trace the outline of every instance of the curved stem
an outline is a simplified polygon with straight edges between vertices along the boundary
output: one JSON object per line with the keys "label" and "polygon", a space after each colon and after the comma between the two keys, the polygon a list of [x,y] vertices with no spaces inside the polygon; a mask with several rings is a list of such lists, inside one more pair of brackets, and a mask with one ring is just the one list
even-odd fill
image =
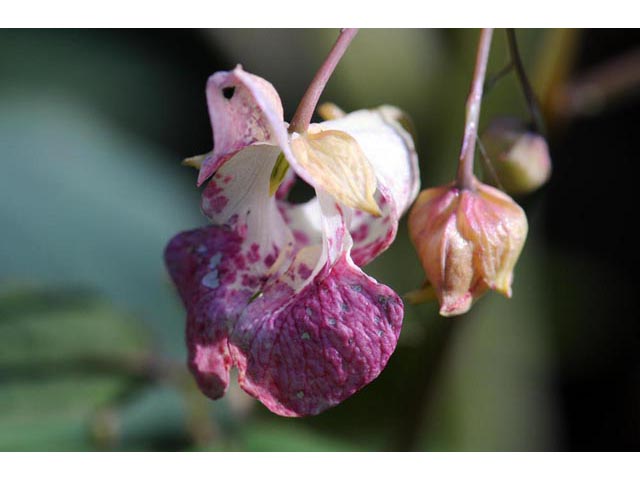
{"label": "curved stem", "polygon": [[308,128],[314,111],[321,95],[328,81],[340,60],[351,42],[357,33],[359,29],[342,29],[337,40],[321,67],[317,72],[299,104],[289,127],[289,132],[305,132]]}
{"label": "curved stem", "polygon": [[484,86],[484,96],[486,97],[496,84],[509,73],[510,73],[514,66],[512,61],[508,61],[510,62],[498,72],[486,80]]}
{"label": "curved stem", "polygon": [[511,61],[514,66],[524,94],[534,127],[538,133],[544,133],[544,124],[543,119],[537,99],[526,74],[518,48],[514,29],[506,29]]}
{"label": "curved stem", "polygon": [[474,181],[473,168],[477,133],[485,78],[493,31],[493,29],[482,29],[479,40],[476,58],[476,63],[470,92],[466,106],[466,117],[465,128],[456,181],[458,188],[463,189],[472,189]]}

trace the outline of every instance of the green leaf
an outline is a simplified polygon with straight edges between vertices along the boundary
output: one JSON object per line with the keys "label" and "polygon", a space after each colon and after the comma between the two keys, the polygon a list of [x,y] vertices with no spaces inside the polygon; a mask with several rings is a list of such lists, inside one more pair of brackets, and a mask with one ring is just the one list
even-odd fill
{"label": "green leaf", "polygon": [[139,323],[134,318],[120,314],[105,303],[83,292],[65,291],[34,292],[30,291],[18,291],[13,293],[0,293],[0,371],[6,374],[13,369],[37,369],[40,374],[61,367],[78,366],[73,362],[84,362],[85,367],[103,365],[111,361],[135,360],[149,354],[148,339]]}
{"label": "green leaf", "polygon": [[316,451],[359,451],[359,447],[336,436],[334,437],[297,424],[285,425],[281,422],[267,422],[257,423],[245,428],[243,440],[248,451],[276,451],[293,452]]}
{"label": "green leaf", "polygon": [[92,431],[96,413],[116,401],[136,384],[140,377],[139,361],[151,355],[149,339],[135,319],[117,312],[97,298],[78,291],[52,291],[15,290],[0,294],[0,450],[84,450],[96,448]]}
{"label": "green leaf", "polygon": [[[163,251],[169,239],[179,231],[205,223],[198,209],[198,193],[192,173],[180,166],[180,159],[158,150],[115,128],[90,108],[77,106],[63,99],[39,94],[4,96],[0,90],[0,143],[3,147],[3,172],[0,176],[0,212],[3,240],[0,244],[0,260],[2,280],[58,286],[81,285],[104,295],[126,310],[138,313],[163,341],[163,346],[177,356],[184,354],[183,329],[184,311],[170,282],[163,261]],[[191,174],[193,183],[184,183],[182,175]]]}

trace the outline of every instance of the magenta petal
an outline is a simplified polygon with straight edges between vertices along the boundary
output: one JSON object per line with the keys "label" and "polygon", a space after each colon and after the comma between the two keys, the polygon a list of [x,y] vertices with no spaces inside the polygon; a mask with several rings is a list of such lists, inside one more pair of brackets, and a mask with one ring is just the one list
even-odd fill
{"label": "magenta petal", "polygon": [[378,283],[342,256],[330,269],[322,273],[295,295],[292,289],[283,283],[277,283],[251,304],[242,314],[231,336],[231,352],[238,367],[241,386],[275,413],[287,416],[314,415],[341,402],[376,378],[385,366],[397,343],[403,316],[403,305],[399,297],[388,287]]}
{"label": "magenta petal", "polygon": [[238,289],[229,287],[240,273],[244,260],[240,252],[241,237],[230,230],[220,227],[213,226],[180,233],[172,239],[165,250],[165,260],[170,274],[178,290],[187,310],[187,342],[189,353],[189,366],[203,392],[211,398],[219,398],[225,393],[229,379],[229,370],[232,365],[227,339],[233,324],[247,304],[253,292],[249,289]]}

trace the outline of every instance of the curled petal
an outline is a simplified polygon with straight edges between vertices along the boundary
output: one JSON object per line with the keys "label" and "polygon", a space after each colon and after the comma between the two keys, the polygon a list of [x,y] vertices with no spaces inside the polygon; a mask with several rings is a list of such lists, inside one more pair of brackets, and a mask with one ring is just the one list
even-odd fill
{"label": "curled petal", "polygon": [[374,198],[374,193],[376,189],[376,178],[371,166],[356,140],[348,134],[337,130],[325,130],[321,132],[295,136],[291,142],[291,147],[298,163],[313,180],[312,186],[322,188],[346,206],[366,211],[372,215],[379,216],[380,212]]}
{"label": "curled petal", "polygon": [[390,194],[399,217],[406,211],[418,194],[420,184],[419,171],[414,144],[411,136],[398,122],[398,111],[392,107],[385,106],[372,110],[360,110],[334,120],[323,122],[320,126],[323,130],[334,129],[346,132],[355,139],[373,168],[379,184],[384,185]]}
{"label": "curled petal", "polygon": [[287,134],[283,118],[283,111],[281,101],[274,87],[267,81],[260,77],[245,72],[240,65],[232,71],[217,72],[209,78],[207,85],[207,100],[214,138],[214,151],[202,161],[198,179],[199,186],[216,171],[226,160],[246,146],[258,143],[276,143],[286,141]]}
{"label": "curled petal", "polygon": [[375,199],[381,210],[381,215],[376,217],[362,211],[354,211],[350,231],[353,241],[353,246],[351,252],[352,259],[358,266],[364,266],[386,250],[394,240],[397,232],[399,217],[396,207],[386,186],[380,184]]}

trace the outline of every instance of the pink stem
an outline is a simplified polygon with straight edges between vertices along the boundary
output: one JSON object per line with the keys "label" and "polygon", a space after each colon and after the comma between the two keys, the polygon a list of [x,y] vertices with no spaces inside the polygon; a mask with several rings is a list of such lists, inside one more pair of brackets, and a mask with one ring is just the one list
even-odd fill
{"label": "pink stem", "polygon": [[493,31],[493,29],[482,29],[478,45],[475,69],[470,92],[466,106],[466,119],[465,128],[457,175],[457,186],[461,189],[473,189],[474,180],[473,167],[478,126],[484,85]]}
{"label": "pink stem", "polygon": [[323,64],[317,72],[305,93],[296,111],[289,127],[289,132],[305,132],[308,128],[314,111],[321,95],[328,81],[340,60],[351,42],[357,33],[359,29],[343,29],[334,45]]}

